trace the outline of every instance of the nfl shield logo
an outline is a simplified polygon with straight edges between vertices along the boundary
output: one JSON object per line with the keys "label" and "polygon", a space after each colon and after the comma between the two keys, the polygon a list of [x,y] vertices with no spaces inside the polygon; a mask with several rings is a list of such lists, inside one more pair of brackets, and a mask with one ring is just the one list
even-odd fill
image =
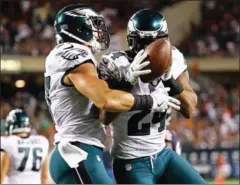
{"label": "nfl shield logo", "polygon": [[127,171],[130,171],[132,168],[131,164],[126,164],[125,167]]}

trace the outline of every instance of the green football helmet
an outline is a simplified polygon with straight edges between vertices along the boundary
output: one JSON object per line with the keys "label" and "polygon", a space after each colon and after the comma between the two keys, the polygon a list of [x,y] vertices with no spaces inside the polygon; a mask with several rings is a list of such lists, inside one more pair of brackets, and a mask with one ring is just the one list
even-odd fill
{"label": "green football helmet", "polygon": [[144,48],[152,42],[160,38],[167,38],[168,36],[168,32],[167,23],[163,15],[156,10],[150,9],[144,9],[135,13],[130,19],[128,23],[127,32],[127,39],[129,47],[129,49],[135,51],[133,52],[137,52]]}
{"label": "green football helmet", "polygon": [[103,16],[98,13],[91,8],[86,5],[82,4],[74,4],[66,7],[59,11],[56,16],[54,25],[56,32],[56,37],[57,43],[68,42],[79,42],[92,48],[94,52],[107,49],[109,46],[109,42],[110,40],[106,25]]}
{"label": "green football helmet", "polygon": [[21,109],[13,109],[15,110],[10,111],[6,118],[6,122],[5,125],[6,129],[5,129],[8,135],[10,135],[23,132],[29,132],[31,131],[30,127],[30,123],[29,118],[25,112]]}

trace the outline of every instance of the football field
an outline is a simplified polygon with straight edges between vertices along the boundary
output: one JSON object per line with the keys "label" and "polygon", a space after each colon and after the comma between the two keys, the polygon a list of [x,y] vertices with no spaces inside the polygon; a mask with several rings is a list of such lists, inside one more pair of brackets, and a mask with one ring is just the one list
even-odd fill
{"label": "football field", "polygon": [[[224,183],[225,184],[240,184],[240,179],[226,179]],[[209,180],[207,181],[211,184],[217,184],[213,181],[215,180]]]}

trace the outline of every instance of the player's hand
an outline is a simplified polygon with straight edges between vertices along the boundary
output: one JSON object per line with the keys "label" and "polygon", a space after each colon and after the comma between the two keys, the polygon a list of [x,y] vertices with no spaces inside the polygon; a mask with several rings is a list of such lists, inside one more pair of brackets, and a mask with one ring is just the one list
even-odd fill
{"label": "player's hand", "polygon": [[152,112],[164,112],[170,107],[176,110],[180,110],[180,101],[174,98],[169,96],[167,93],[170,89],[171,88],[161,88],[157,89],[150,94],[152,96],[153,100]]}
{"label": "player's hand", "polygon": [[138,52],[130,66],[126,74],[125,79],[125,80],[133,85],[136,83],[139,76],[144,75],[151,73],[151,69],[143,70],[142,69],[150,64],[150,62],[148,61],[143,61],[147,56],[147,52],[144,52],[143,48],[142,50]]}
{"label": "player's hand", "polygon": [[122,77],[121,73],[120,73],[118,68],[114,62],[114,60],[108,55],[103,55],[101,60],[98,66],[98,71],[101,79],[105,80],[112,79],[117,80],[119,83],[122,79]]}

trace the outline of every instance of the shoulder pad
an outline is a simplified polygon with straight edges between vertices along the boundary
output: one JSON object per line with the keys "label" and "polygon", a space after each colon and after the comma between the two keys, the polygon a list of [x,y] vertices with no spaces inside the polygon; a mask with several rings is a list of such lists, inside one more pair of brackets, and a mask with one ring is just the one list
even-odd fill
{"label": "shoulder pad", "polygon": [[87,56],[92,54],[90,49],[87,47],[83,45],[72,43],[64,43],[57,46],[55,47],[56,51],[56,55],[61,57],[66,60],[76,60],[82,58],[86,58]]}
{"label": "shoulder pad", "polygon": [[122,57],[127,57],[127,54],[123,51],[114,51],[110,52],[103,55],[111,57],[112,60],[116,60],[118,58],[124,56]]}
{"label": "shoulder pad", "polygon": [[97,63],[90,49],[86,46],[74,43],[64,43],[56,46],[53,50],[48,56],[46,60],[46,72],[52,74],[50,73],[61,72],[65,72],[87,61],[92,62],[97,67]]}
{"label": "shoulder pad", "polygon": [[112,79],[116,80],[119,82],[122,80],[125,75],[125,69],[129,64],[126,53],[122,51],[112,51],[112,52],[102,55],[101,60],[98,67],[98,70],[101,78],[105,80]]}
{"label": "shoulder pad", "polygon": [[130,63],[128,59],[127,54],[123,51],[112,51],[112,52],[102,55],[101,60],[101,62],[105,62],[103,61],[106,60],[108,61],[108,64],[110,62],[117,66],[116,67],[120,68],[128,66]]}
{"label": "shoulder pad", "polygon": [[174,79],[177,79],[183,72],[187,70],[187,65],[186,60],[183,55],[177,48],[173,47],[172,52],[172,60],[171,73]]}

